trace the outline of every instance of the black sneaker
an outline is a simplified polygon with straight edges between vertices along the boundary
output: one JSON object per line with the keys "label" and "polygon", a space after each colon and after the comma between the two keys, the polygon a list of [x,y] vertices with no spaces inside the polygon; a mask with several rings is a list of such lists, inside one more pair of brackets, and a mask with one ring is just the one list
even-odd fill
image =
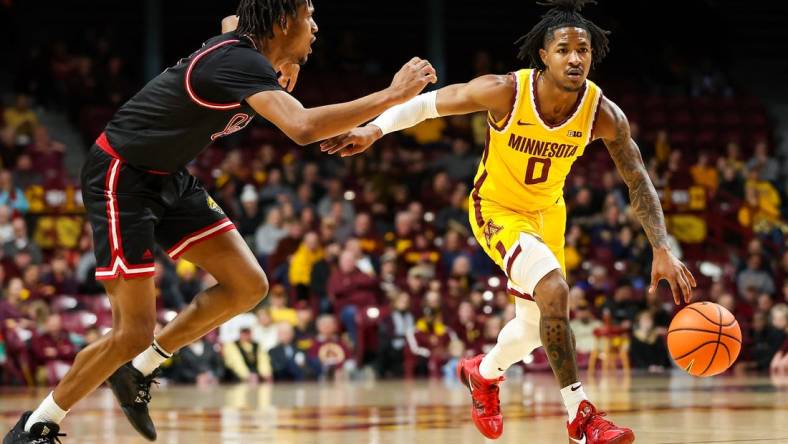
{"label": "black sneaker", "polygon": [[161,373],[158,369],[146,377],[129,362],[116,371],[107,381],[119,403],[123,412],[135,430],[148,440],[155,441],[157,437],[156,429],[149,414],[148,405],[151,399],[150,390],[152,384],[158,382],[154,379]]}
{"label": "black sneaker", "polygon": [[67,435],[59,433],[60,428],[58,424],[47,422],[34,424],[29,432],[25,432],[24,428],[32,412],[30,411],[24,413],[16,425],[8,433],[3,440],[3,444],[50,444],[61,443],[59,437]]}

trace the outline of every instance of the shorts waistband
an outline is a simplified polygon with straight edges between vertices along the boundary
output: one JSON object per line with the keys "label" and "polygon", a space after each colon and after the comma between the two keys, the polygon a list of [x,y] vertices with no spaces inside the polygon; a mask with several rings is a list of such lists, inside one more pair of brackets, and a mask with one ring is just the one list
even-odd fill
{"label": "shorts waistband", "polygon": [[[100,149],[110,156],[121,161],[125,163],[126,162],[115,150],[110,144],[105,132],[102,132],[97,139],[95,143]],[[146,172],[153,174],[160,175],[170,175],[171,173],[160,171],[141,168]]]}

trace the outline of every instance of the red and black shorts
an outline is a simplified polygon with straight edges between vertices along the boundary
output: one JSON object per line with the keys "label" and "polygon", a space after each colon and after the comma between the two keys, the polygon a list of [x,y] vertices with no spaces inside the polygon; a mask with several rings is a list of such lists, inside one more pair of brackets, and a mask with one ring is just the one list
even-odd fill
{"label": "red and black shorts", "polygon": [[171,258],[176,259],[197,243],[234,229],[233,223],[209,195],[201,183],[184,169],[172,174],[147,171],[125,163],[111,149],[94,145],[90,150],[81,173],[83,199],[93,231],[94,248],[97,261],[96,280],[110,280],[120,277],[128,279],[154,276],[154,243],[161,245]]}

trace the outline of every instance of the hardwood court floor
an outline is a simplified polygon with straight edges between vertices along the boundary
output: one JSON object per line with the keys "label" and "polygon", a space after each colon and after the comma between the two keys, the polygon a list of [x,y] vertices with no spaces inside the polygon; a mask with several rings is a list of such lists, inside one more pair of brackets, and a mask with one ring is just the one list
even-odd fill
{"label": "hardwood court floor", "polygon": [[[465,444],[486,442],[470,422],[470,405],[468,391],[456,382],[430,381],[369,381],[198,388],[173,386],[153,390],[152,414],[160,432],[158,442],[169,444],[225,443],[392,443]],[[681,375],[625,378],[618,375],[585,381],[586,393],[619,423],[632,427],[637,435],[637,443],[670,444],[733,443],[737,444],[788,443],[788,380],[725,377],[701,380]],[[566,443],[564,409],[552,377],[547,375],[530,375],[508,380],[501,389],[505,425],[501,443],[536,444]],[[102,388],[73,410],[62,426],[68,435],[63,444],[90,443],[141,444],[146,442],[133,431],[115,405],[111,393]],[[48,390],[0,390],[0,425],[5,433],[17,419],[21,411],[33,408]]]}

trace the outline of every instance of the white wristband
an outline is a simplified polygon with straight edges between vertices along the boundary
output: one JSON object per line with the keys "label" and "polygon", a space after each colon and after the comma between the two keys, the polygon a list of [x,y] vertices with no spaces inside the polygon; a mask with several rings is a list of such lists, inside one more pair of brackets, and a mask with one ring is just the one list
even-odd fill
{"label": "white wristband", "polygon": [[428,93],[422,94],[402,104],[394,106],[386,111],[369,124],[379,127],[384,135],[412,127],[426,120],[441,117],[437,110],[437,91],[433,91]]}

